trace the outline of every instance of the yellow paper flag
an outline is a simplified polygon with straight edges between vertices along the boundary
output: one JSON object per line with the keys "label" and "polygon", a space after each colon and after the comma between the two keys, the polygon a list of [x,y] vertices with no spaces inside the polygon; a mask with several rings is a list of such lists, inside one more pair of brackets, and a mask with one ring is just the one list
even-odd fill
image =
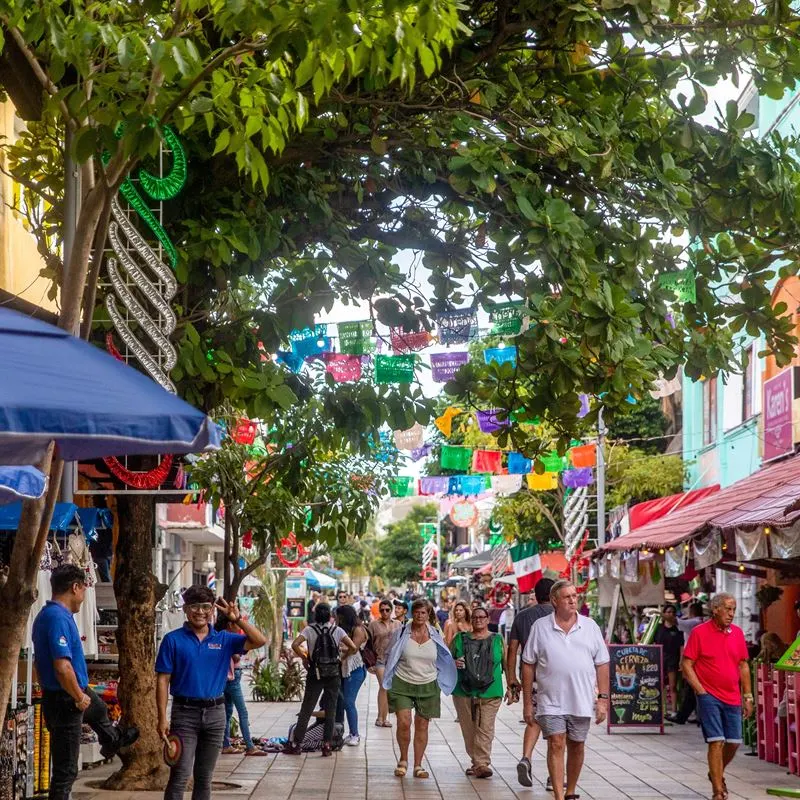
{"label": "yellow paper flag", "polygon": [[435,419],[435,425],[445,437],[449,438],[452,433],[452,423],[454,418],[464,412],[460,409],[455,407],[448,407],[441,416]]}
{"label": "yellow paper flag", "polygon": [[534,491],[544,491],[556,489],[558,485],[558,473],[552,472],[546,472],[542,474],[530,473],[525,476],[526,477],[529,490]]}

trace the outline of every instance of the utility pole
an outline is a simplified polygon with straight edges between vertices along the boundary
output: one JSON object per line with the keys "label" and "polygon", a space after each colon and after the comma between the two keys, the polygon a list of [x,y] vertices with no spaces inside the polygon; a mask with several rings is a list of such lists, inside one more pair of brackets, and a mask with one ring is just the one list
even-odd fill
{"label": "utility pole", "polygon": [[601,405],[598,415],[597,469],[597,546],[601,547],[605,544],[606,524],[605,497],[605,472],[604,443],[606,430],[603,418],[603,409]]}

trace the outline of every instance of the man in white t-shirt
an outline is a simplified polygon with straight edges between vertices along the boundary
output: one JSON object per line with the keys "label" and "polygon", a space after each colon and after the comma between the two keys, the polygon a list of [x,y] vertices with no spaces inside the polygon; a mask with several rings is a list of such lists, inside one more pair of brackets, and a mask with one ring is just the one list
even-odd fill
{"label": "man in white t-shirt", "polygon": [[[608,650],[599,627],[592,619],[578,614],[578,594],[574,584],[561,579],[552,586],[550,597],[555,613],[535,621],[522,654],[523,711],[526,724],[538,723],[548,744],[548,768],[555,800],[577,800],[576,788],[584,758],[584,747],[593,715],[598,725],[606,719],[608,708],[609,658]],[[534,679],[536,683],[536,706],[534,712],[533,691]],[[564,780],[566,750],[566,794]]]}

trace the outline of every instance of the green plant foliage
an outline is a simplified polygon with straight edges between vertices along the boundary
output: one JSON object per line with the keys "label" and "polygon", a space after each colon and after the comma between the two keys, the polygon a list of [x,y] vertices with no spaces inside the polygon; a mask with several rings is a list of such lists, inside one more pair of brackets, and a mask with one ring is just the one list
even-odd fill
{"label": "green plant foliage", "polygon": [[403,520],[389,525],[384,536],[378,540],[378,555],[374,566],[375,574],[381,576],[390,585],[400,586],[420,579],[422,552],[424,543],[419,528],[420,523],[436,521],[437,509],[434,503],[414,507]]}
{"label": "green plant foliage", "polygon": [[678,493],[684,489],[685,468],[681,455],[654,455],[638,448],[616,445],[607,450],[607,509],[624,503],[633,504]]}
{"label": "green plant foliage", "polygon": [[670,441],[666,434],[669,428],[669,421],[661,409],[661,401],[653,398],[647,393],[625,413],[620,412],[608,427],[607,434],[609,439],[616,440],[631,441],[637,449],[649,453],[663,453]]}
{"label": "green plant foliage", "polygon": [[299,699],[302,695],[305,683],[304,673],[300,662],[288,648],[282,648],[279,662],[272,662],[268,660],[259,658],[254,661],[251,676],[253,698],[258,701],[277,702],[287,702]]}

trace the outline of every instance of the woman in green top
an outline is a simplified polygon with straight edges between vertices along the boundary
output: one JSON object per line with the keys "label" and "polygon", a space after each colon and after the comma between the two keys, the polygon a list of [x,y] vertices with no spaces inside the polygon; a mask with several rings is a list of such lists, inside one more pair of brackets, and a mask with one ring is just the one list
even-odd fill
{"label": "woman in green top", "polygon": [[[473,765],[465,771],[467,775],[479,778],[492,777],[491,752],[495,728],[495,719],[504,698],[503,677],[505,666],[505,645],[502,637],[488,630],[489,614],[481,607],[472,612],[472,633],[459,632],[452,641],[451,648],[458,670],[458,681],[452,695],[467,752]],[[474,667],[467,669],[467,658],[471,658]],[[482,648],[488,648],[488,655]],[[485,668],[481,669],[482,661]]]}

